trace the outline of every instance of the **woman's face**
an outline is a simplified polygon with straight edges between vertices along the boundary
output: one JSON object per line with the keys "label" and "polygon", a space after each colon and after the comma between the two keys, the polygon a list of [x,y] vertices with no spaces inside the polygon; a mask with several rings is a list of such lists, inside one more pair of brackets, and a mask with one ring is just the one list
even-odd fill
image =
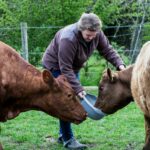
{"label": "woman's face", "polygon": [[81,32],[81,33],[83,37],[83,39],[87,42],[89,42],[95,38],[97,33],[96,31],[84,30],[82,31]]}

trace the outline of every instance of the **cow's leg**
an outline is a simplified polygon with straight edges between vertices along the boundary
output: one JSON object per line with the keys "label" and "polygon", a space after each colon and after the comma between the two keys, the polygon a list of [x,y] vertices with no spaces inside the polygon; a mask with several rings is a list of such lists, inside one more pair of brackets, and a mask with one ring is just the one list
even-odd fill
{"label": "cow's leg", "polygon": [[0,150],[3,150],[1,143],[0,144]]}
{"label": "cow's leg", "polygon": [[145,115],[144,114],[145,122],[145,130],[146,134],[145,139],[145,144],[143,148],[143,150],[150,150],[150,117],[148,117]]}

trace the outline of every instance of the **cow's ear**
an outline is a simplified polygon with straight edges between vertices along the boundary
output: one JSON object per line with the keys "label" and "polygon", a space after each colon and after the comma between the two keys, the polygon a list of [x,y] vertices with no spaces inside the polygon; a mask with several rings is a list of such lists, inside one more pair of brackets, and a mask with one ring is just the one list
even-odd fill
{"label": "cow's ear", "polygon": [[111,82],[115,82],[116,80],[116,78],[113,74],[110,68],[108,68],[107,71],[108,76]]}
{"label": "cow's ear", "polygon": [[43,70],[42,74],[44,82],[51,84],[55,81],[53,76],[52,75],[49,71],[45,69],[46,70]]}
{"label": "cow's ear", "polygon": [[107,74],[110,80],[112,81],[113,80],[112,73],[112,72],[110,68],[107,68]]}

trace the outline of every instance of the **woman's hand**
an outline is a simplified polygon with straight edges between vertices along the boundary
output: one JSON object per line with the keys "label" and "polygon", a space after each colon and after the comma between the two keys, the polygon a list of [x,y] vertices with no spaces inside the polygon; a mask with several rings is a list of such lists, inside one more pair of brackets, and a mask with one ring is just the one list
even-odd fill
{"label": "woman's hand", "polygon": [[80,98],[84,98],[86,94],[86,92],[84,91],[82,91],[78,93],[78,97]]}

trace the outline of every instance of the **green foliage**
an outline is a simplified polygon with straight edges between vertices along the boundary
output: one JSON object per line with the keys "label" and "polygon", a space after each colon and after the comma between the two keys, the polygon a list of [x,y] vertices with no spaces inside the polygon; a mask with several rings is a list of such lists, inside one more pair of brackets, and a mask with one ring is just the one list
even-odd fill
{"label": "green foliage", "polygon": [[[122,0],[111,0],[106,1],[100,0],[95,1],[91,0],[76,0],[78,1],[68,0],[65,1],[61,0],[31,0],[10,0],[12,1],[4,0],[0,0],[0,28],[7,28],[9,27],[14,29],[10,30],[4,30],[0,29],[0,39],[5,42],[11,45],[20,49],[21,47],[20,22],[27,22],[29,29],[28,31],[29,37],[29,49],[33,50],[36,47],[41,47],[42,51],[46,47],[58,29],[63,26],[76,22],[79,18],[82,13],[88,10],[89,8],[101,18],[104,24],[104,27],[112,25],[118,25],[116,26],[125,25],[135,25],[140,23],[145,10],[145,23],[149,23],[150,19],[149,15],[150,9],[148,1],[138,1],[134,0],[130,1]],[[118,34],[131,33],[136,29],[129,28],[121,30],[121,28],[117,29],[111,29],[111,32],[117,32],[114,30],[118,30]],[[116,39],[117,44],[119,42],[129,48],[129,40],[131,40],[132,36],[129,36],[126,43],[121,43],[120,39]],[[45,29],[47,28],[43,28],[48,26],[53,28]],[[41,27],[41,29],[37,28],[29,28],[31,27]],[[146,36],[150,35],[149,30]],[[125,37],[121,40],[125,42]]]}
{"label": "green foliage", "polygon": [[150,41],[150,32],[149,34],[150,28],[150,24],[148,23],[146,24],[145,24],[143,28],[144,28],[143,37],[143,43],[148,42],[146,41]]}
{"label": "green foliage", "polygon": [[[65,1],[61,0],[35,0],[16,0],[8,1],[4,0],[4,1],[0,0],[0,40],[10,45],[19,51],[21,50],[21,40],[20,23],[22,22],[26,22],[28,26],[28,38],[29,54],[31,54],[30,58],[30,63],[39,65],[39,63],[38,63],[41,59],[41,55],[37,55],[35,59],[35,57],[31,58],[33,56],[32,53],[35,53],[39,48],[38,52],[41,51],[41,53],[44,51],[55,34],[60,28],[66,25],[76,22],[79,18],[82,13],[85,12],[87,7],[91,4],[92,0],[79,0],[75,1],[69,0]],[[7,30],[4,28],[8,28]]]}
{"label": "green foliage", "polygon": [[[121,45],[123,45],[127,48],[133,50],[133,49],[135,45],[135,41],[136,41],[138,37],[137,34],[141,33],[140,34],[140,38],[138,42],[138,48],[140,48],[142,44],[143,44],[145,40],[142,40],[142,33],[148,30],[148,28],[141,28],[143,29],[140,33],[139,27],[141,25],[143,25],[142,22],[146,24],[146,23],[149,24],[150,20],[150,15],[149,17],[150,9],[150,3],[147,1],[146,0],[142,1],[132,0],[133,1],[127,0],[118,0],[106,1],[98,0],[95,5],[94,10],[94,12],[100,16],[101,17],[104,24],[104,28],[106,32],[107,30],[108,35],[117,35],[124,35],[126,36],[121,36],[121,38],[109,38],[112,40],[116,42]],[[144,34],[144,36],[143,38],[150,40],[150,32],[149,30],[146,34],[146,38]],[[116,27],[108,29],[105,28],[109,26],[118,26],[115,28]]]}
{"label": "green foliage", "polygon": [[98,85],[98,83],[100,79],[101,75],[104,70],[106,66],[106,61],[100,56],[98,52],[97,52],[93,53],[93,54],[87,62],[85,67],[82,69],[81,70],[80,74],[80,78],[82,85],[87,86],[93,86]]}
{"label": "green foliage", "polygon": [[[124,0],[119,0],[106,1],[98,0],[95,5],[94,10],[94,12],[98,14],[102,19],[105,25],[126,25],[130,24],[129,25],[137,22],[137,19],[140,19],[138,20],[139,22],[137,23],[140,23],[140,20],[143,15],[144,9],[145,6],[145,11],[148,11],[149,7],[147,6],[149,5],[148,3],[146,7],[146,0],[145,3],[142,3],[142,1],[137,2],[137,0],[128,1]],[[149,17],[148,15],[145,17]]]}
{"label": "green foliage", "polygon": [[43,51],[42,48],[38,47],[36,47],[36,49],[35,47],[33,51],[30,51],[29,56],[29,62],[33,63],[31,64],[38,67],[41,67],[42,63],[42,58],[44,49]]}
{"label": "green foliage", "polygon": [[[95,51],[91,57],[90,57],[85,66],[82,70],[81,68],[80,78],[82,85],[87,86],[94,86],[98,85],[99,81],[104,70],[108,67],[114,69],[116,69],[101,56],[99,55],[98,51]],[[125,65],[129,65],[130,64],[130,60],[128,59],[130,59],[128,55],[128,52],[125,51],[125,47],[123,46],[116,45],[118,44],[113,42],[111,43],[113,47],[116,51],[117,51],[119,55],[122,59],[124,61]]]}
{"label": "green foliage", "polygon": [[116,17],[117,13],[119,13],[118,0],[109,1],[97,0],[97,1],[94,7],[94,11],[102,20],[105,25],[114,23],[115,22],[117,18]]}
{"label": "green foliage", "polygon": [[[20,0],[0,0],[0,40],[14,47],[17,51],[21,51],[21,41],[20,22],[27,22],[28,28],[28,38],[29,54],[32,54],[29,57],[31,63],[38,66],[40,65],[40,61],[43,53],[53,37],[58,30],[64,26],[76,22],[84,11],[90,10],[97,14],[101,18],[103,23],[104,23],[103,28],[105,33],[108,37],[110,41],[117,43],[117,45],[123,46],[127,49],[133,50],[136,41],[138,37],[137,35],[139,31],[139,24],[141,24],[143,17],[145,13],[144,21],[145,25],[143,23],[142,34],[140,34],[140,39],[141,39],[138,43],[138,48],[140,48],[142,44],[149,40],[150,40],[150,32],[149,28],[150,16],[149,17],[150,9],[149,4],[147,0],[142,1],[132,0],[110,0],[105,1],[103,0],[75,0],[77,1],[69,0]],[[38,52],[37,57],[33,56],[34,52]],[[126,57],[125,56],[125,61],[128,61]],[[41,55],[38,55],[40,51]]]}
{"label": "green foliage", "polygon": [[[19,28],[21,22],[27,22],[27,23],[30,30],[28,31],[29,37],[29,49],[32,49],[36,47],[44,47],[48,45],[48,43],[52,38],[56,32],[59,28],[59,26],[64,26],[68,24],[76,22],[82,13],[82,12],[86,11],[86,7],[92,2],[89,0],[79,0],[75,2],[70,0],[66,1],[58,0],[52,1],[54,0],[45,0],[47,1],[40,0],[36,1],[32,0],[21,0],[23,1],[17,0],[14,0],[10,1],[0,1],[0,10],[1,14],[0,19],[0,27],[11,27]],[[11,45],[15,45],[15,41],[19,42],[21,37],[15,30],[13,34],[8,31],[5,31],[5,34],[7,34],[7,38],[3,40],[7,43],[11,43]],[[51,26],[55,28],[46,29],[41,31],[39,28],[31,29],[30,28],[31,27],[44,27],[47,26]],[[14,37],[16,38],[11,38]]]}
{"label": "green foliage", "polygon": [[125,64],[128,65],[130,64],[130,58],[128,53],[130,52],[127,50],[126,50],[125,46],[121,46],[114,42],[111,43],[114,48],[118,53],[119,55],[122,59]]}

